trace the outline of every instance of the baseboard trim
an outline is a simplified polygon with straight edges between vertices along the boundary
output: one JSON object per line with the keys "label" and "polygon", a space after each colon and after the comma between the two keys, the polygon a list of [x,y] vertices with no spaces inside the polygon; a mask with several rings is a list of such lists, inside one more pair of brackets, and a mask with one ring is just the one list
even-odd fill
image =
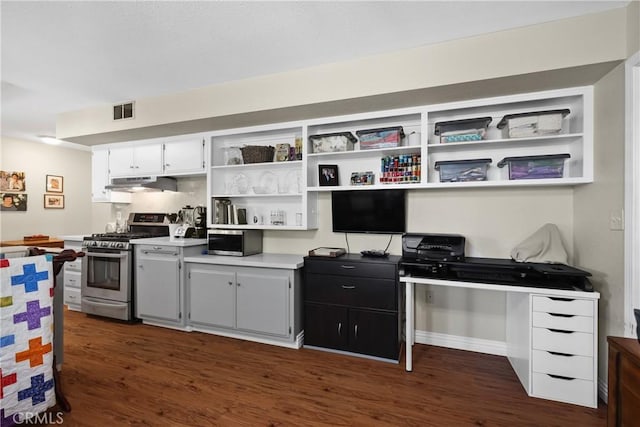
{"label": "baseboard trim", "polygon": [[507,349],[506,342],[467,337],[432,332],[415,330],[415,342],[419,344],[425,344],[477,352],[503,356],[507,356]]}

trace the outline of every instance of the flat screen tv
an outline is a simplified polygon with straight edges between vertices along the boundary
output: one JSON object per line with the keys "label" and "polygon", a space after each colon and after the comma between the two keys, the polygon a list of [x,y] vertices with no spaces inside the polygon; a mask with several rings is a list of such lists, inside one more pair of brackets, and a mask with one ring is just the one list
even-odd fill
{"label": "flat screen tv", "polygon": [[332,191],[332,224],[334,232],[357,233],[367,233],[400,234],[405,232],[405,190],[391,189],[387,190],[364,190]]}

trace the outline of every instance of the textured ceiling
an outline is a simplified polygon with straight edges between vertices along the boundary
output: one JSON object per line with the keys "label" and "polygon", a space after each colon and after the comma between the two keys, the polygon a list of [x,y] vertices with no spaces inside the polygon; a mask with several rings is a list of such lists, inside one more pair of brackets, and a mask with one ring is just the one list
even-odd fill
{"label": "textured ceiling", "polygon": [[165,2],[157,1],[129,2],[43,2],[1,1],[2,136],[35,141],[37,135],[55,135],[55,114],[84,108],[182,91],[218,83],[361,57],[591,13],[625,6],[629,1],[521,1],[515,2],[457,1],[297,2],[250,2],[214,1]]}

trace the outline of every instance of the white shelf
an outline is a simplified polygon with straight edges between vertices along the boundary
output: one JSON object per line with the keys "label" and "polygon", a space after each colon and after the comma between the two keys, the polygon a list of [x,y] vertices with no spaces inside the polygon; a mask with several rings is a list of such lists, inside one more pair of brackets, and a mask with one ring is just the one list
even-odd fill
{"label": "white shelf", "polygon": [[212,166],[211,169],[214,170],[234,170],[243,169],[262,168],[267,167],[271,168],[302,167],[302,160],[296,160],[294,161],[270,162],[251,163],[247,164],[229,165]]}
{"label": "white shelf", "polygon": [[286,225],[257,224],[212,224],[211,227],[218,229],[251,229],[274,230],[308,230],[309,228],[304,226]]}
{"label": "white shelf", "polygon": [[210,196],[216,198],[266,198],[283,197],[287,198],[296,197],[301,197],[303,193],[277,193],[259,194],[250,193],[246,194],[214,194]]}
{"label": "white shelf", "polygon": [[421,148],[420,146],[398,146],[400,147],[395,147],[376,149],[355,150],[347,151],[336,152],[320,153],[312,153],[308,154],[309,159],[310,158],[343,157],[344,156],[362,156],[366,154],[373,155],[378,155],[382,154],[389,155],[398,153],[411,152],[419,152]]}
{"label": "white shelf", "polygon": [[440,150],[455,149],[460,147],[469,148],[489,147],[498,144],[516,144],[537,143],[552,142],[564,140],[578,139],[583,137],[583,133],[574,133],[570,134],[566,134],[522,138],[508,138],[487,140],[458,142],[451,143],[429,144],[427,146],[429,150]]}

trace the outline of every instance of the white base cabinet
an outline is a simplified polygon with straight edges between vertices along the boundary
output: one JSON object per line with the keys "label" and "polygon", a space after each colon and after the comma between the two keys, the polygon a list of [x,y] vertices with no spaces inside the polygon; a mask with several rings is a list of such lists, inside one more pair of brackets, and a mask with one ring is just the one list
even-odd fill
{"label": "white base cabinet", "polygon": [[530,396],[597,408],[598,399],[597,366],[597,293],[593,293],[593,298],[573,297],[569,291],[566,295],[525,294],[509,293],[507,300],[507,350],[509,359],[521,382]]}
{"label": "white base cabinet", "polygon": [[[68,309],[74,311],[81,311],[81,275],[83,258],[78,258],[71,262],[66,262],[63,267],[63,292],[64,296],[63,300]],[[65,240],[64,245],[65,249],[72,249],[79,253],[82,249],[82,242]]]}
{"label": "white base cabinet", "polygon": [[172,327],[179,329],[185,329],[185,311],[183,257],[199,254],[204,246],[182,247],[167,245],[143,245],[135,245],[135,296],[134,300],[136,317],[142,319],[143,323]]}
{"label": "white base cabinet", "polygon": [[187,322],[191,329],[262,342],[299,348],[301,327],[300,303],[301,299],[299,270],[253,267],[241,267],[192,263],[187,263],[187,290],[189,305],[189,312]]}

